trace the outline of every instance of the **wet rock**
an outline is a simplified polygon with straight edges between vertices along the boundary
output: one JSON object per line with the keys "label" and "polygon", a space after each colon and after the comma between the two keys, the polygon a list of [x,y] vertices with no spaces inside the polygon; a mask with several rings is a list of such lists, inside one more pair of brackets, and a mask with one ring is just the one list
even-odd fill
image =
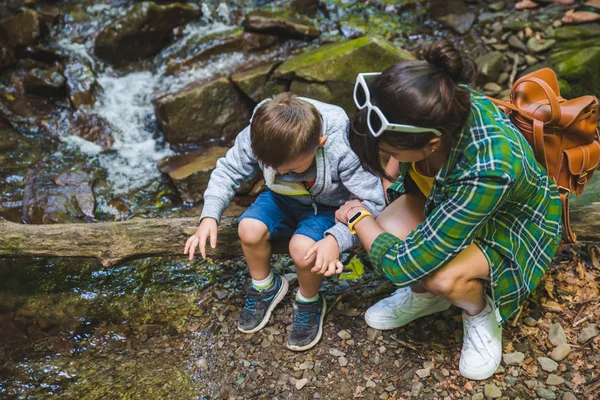
{"label": "wet rock", "polygon": [[168,141],[173,144],[194,143],[200,143],[217,138],[231,139],[248,124],[254,105],[226,78],[219,79],[176,93],[164,96],[156,100],[155,105],[157,113],[157,120]]}
{"label": "wet rock", "polygon": [[569,344],[563,343],[564,344],[560,344],[551,352],[551,357],[553,360],[558,362],[561,361],[567,357],[571,351],[571,347]]}
{"label": "wet rock", "polygon": [[532,66],[538,63],[538,59],[535,57],[528,54],[526,56],[525,54],[525,59],[526,63],[528,66]]}
{"label": "wet rock", "polygon": [[519,365],[524,361],[525,357],[524,353],[518,352],[513,352],[515,353],[511,353],[505,354],[503,355],[503,359],[504,363],[508,366],[513,365]]}
{"label": "wet rock", "polygon": [[545,357],[538,357],[537,359],[542,369],[547,372],[553,372],[557,370],[558,364],[553,360],[549,358]]}
{"label": "wet rock", "polygon": [[319,0],[293,0],[290,7],[293,11],[297,13],[306,15],[313,18],[316,14],[319,6]]}
{"label": "wet rock", "polygon": [[257,32],[293,38],[299,38],[311,40],[319,37],[321,33],[317,26],[309,19],[302,16],[296,16],[293,12],[277,11],[254,11],[247,14],[244,25],[246,30],[252,32]]}
{"label": "wet rock", "polygon": [[66,86],[68,95],[72,105],[76,109],[85,106],[93,106],[96,100],[95,93],[100,87],[96,80],[96,78],[89,62],[76,57],[72,57],[66,62],[63,73],[66,79]]}
{"label": "wet rock", "polygon": [[557,399],[557,395],[553,392],[545,388],[538,388],[536,393],[543,399],[548,400],[553,400]]}
{"label": "wet rock", "polygon": [[180,197],[185,203],[192,204],[199,202],[203,199],[203,194],[208,184],[210,176],[216,165],[217,160],[225,155],[228,149],[223,147],[215,146],[213,147],[208,147],[186,154],[168,157],[162,160],[158,165],[159,170],[163,173],[167,174],[173,183]]}
{"label": "wet rock", "polygon": [[562,326],[560,323],[556,323],[551,326],[551,327],[548,333],[548,338],[550,342],[552,345],[557,346],[561,344],[566,344],[567,340],[566,335]]}
{"label": "wet rock", "polygon": [[577,338],[578,343],[583,344],[596,337],[599,333],[598,329],[597,324],[592,324],[586,327],[587,328],[582,329]]}
{"label": "wet rock", "polygon": [[57,67],[44,69],[40,68],[31,68],[23,80],[24,89],[27,94],[43,97],[61,97],[65,95],[65,77],[58,71]]}
{"label": "wet rock", "polygon": [[80,110],[77,110],[71,118],[70,128],[68,132],[71,135],[77,136],[96,144],[105,150],[110,148],[114,141],[112,134],[114,129],[108,121],[99,115],[93,114],[87,114]]}
{"label": "wet rock", "polygon": [[492,383],[493,384],[485,384],[484,389],[484,393],[486,397],[494,399],[494,398],[498,398],[502,396],[502,392],[496,385]]}
{"label": "wet rock", "polygon": [[28,171],[23,204],[23,218],[27,223],[38,224],[44,224],[74,222],[79,222],[86,216],[93,217],[95,199],[91,189],[91,181],[89,176],[81,171],[73,171],[60,174],[48,173],[36,169]]}
{"label": "wet rock", "polygon": [[535,53],[540,53],[545,51],[551,48],[556,43],[556,39],[538,39],[535,37],[531,37],[527,42],[527,47],[530,52]]}
{"label": "wet rock", "polygon": [[547,385],[553,386],[557,386],[562,384],[565,382],[564,378],[554,374],[550,374],[547,379],[546,382]]}
{"label": "wet rock", "polygon": [[497,80],[502,69],[502,63],[503,53],[496,51],[494,51],[479,57],[475,60],[478,67],[478,79],[482,82],[496,81]]}
{"label": "wet rock", "polygon": [[154,55],[167,45],[171,39],[173,28],[184,24],[200,16],[201,12],[199,7],[189,4],[175,3],[161,6],[151,2],[143,2],[134,5],[130,11],[115,20],[102,29],[97,35],[95,43],[95,52],[99,57],[116,64],[120,64],[127,61],[133,61]]}
{"label": "wet rock", "polygon": [[0,19],[0,68],[11,64],[16,61],[15,52],[17,48],[35,43],[40,38],[40,20],[37,12],[26,8],[22,12]]}
{"label": "wet rock", "polygon": [[234,74],[231,77],[232,82],[243,92],[254,101],[257,103],[264,99],[281,92],[287,91],[289,83],[287,81],[278,79],[270,79],[270,77],[275,68],[280,65],[280,62],[272,62],[240,73]]}
{"label": "wet rock", "polygon": [[526,45],[516,36],[515,35],[511,35],[508,40],[508,42],[509,46],[517,50],[519,50],[527,54],[528,50],[528,49]]}
{"label": "wet rock", "polygon": [[581,25],[569,25],[561,27],[555,30],[555,38],[561,40],[586,39],[591,38],[595,38],[600,37],[600,24],[583,24]]}
{"label": "wet rock", "polygon": [[469,31],[474,22],[476,17],[474,13],[469,12],[462,14],[452,14],[441,17],[439,19],[444,25],[453,29],[458,33],[462,35]]}
{"label": "wet rock", "polygon": [[561,94],[568,98],[595,93],[600,93],[600,74],[597,74],[597,67],[600,63],[600,43],[597,39],[591,38],[590,39],[572,40],[559,43],[553,48],[549,58],[550,63],[561,79]]}
{"label": "wet rock", "polygon": [[323,46],[291,58],[278,67],[273,74],[273,78],[291,81],[290,90],[299,95],[340,105],[349,113],[353,113],[355,106],[352,97],[353,88],[357,73],[367,71],[381,71],[400,61],[415,58],[409,52],[396,48],[384,39],[376,37],[365,37],[357,39]]}

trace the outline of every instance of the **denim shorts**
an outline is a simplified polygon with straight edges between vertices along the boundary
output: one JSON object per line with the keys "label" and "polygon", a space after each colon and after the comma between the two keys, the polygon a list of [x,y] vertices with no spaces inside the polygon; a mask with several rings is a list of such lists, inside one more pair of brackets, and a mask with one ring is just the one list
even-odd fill
{"label": "denim shorts", "polygon": [[323,233],[335,225],[335,216],[336,207],[318,205],[316,215],[312,205],[303,204],[292,196],[280,195],[268,189],[259,195],[255,201],[239,218],[240,223],[244,218],[250,218],[258,220],[264,223],[268,228],[271,238],[289,238],[296,234],[300,234],[308,237],[317,242],[325,237]]}

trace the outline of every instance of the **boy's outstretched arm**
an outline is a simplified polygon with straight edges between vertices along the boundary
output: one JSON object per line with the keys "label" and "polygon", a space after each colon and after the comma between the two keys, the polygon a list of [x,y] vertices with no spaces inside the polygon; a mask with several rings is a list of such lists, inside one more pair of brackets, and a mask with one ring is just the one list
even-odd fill
{"label": "boy's outstretched arm", "polygon": [[212,218],[208,217],[203,219],[194,235],[190,236],[185,244],[184,254],[189,254],[189,259],[191,262],[194,258],[196,247],[199,247],[202,258],[206,258],[206,240],[210,238],[210,245],[212,249],[216,248],[217,242],[217,232],[218,230],[217,221]]}

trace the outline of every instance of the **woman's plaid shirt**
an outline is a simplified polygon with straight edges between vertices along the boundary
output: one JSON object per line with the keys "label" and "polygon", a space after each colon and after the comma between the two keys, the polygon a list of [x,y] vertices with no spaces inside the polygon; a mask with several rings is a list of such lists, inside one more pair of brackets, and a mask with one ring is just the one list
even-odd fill
{"label": "woman's plaid shirt", "polygon": [[[465,128],[457,138],[447,161],[435,178],[432,190],[425,205],[425,220],[403,241],[388,233],[380,234],[370,248],[370,258],[375,268],[382,271],[391,281],[402,287],[415,284],[450,261],[461,251],[474,242],[484,249],[493,249],[500,257],[495,260],[484,250],[490,264],[491,290],[496,306],[496,315],[499,323],[503,322],[515,312],[538,284],[553,259],[561,238],[561,205],[556,187],[536,160],[531,148],[519,131],[504,114],[483,95],[471,91],[471,113]],[[401,162],[399,179],[387,191],[390,202],[406,192],[405,177],[410,164]]]}

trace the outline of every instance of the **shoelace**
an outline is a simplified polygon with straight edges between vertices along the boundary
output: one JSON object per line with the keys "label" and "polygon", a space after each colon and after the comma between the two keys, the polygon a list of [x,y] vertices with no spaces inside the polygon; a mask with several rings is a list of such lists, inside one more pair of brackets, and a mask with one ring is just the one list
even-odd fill
{"label": "shoelace", "polygon": [[246,303],[244,307],[244,310],[252,312],[253,310],[254,312],[257,302],[258,298],[256,297],[248,296],[246,300]]}
{"label": "shoelace", "polygon": [[[493,359],[493,355],[488,351],[486,344],[490,342],[492,338],[491,337],[488,331],[485,327],[486,322],[487,314],[485,316],[481,316],[475,319],[466,319],[466,329],[464,333],[465,338],[464,343],[464,350],[471,348],[475,349],[479,354],[481,349],[484,349],[489,357]],[[479,346],[475,343],[475,339],[479,341]],[[474,331],[475,335],[471,335]]]}
{"label": "shoelace", "polygon": [[312,312],[305,311],[301,311],[295,310],[293,321],[293,324],[294,328],[303,329],[308,329],[310,328],[309,324],[311,313]]}

